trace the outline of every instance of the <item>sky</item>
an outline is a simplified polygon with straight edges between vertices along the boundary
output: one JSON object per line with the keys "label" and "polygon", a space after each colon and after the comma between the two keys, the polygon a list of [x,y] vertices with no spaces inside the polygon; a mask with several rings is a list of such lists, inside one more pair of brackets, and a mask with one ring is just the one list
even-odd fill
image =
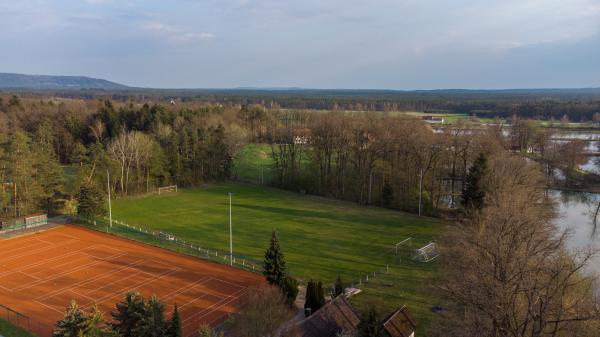
{"label": "sky", "polygon": [[102,78],[132,86],[162,88],[301,87],[313,88],[396,89],[400,90],[462,88],[474,89],[600,87],[600,0],[17,0],[0,0],[0,72],[59,75],[81,75]]}

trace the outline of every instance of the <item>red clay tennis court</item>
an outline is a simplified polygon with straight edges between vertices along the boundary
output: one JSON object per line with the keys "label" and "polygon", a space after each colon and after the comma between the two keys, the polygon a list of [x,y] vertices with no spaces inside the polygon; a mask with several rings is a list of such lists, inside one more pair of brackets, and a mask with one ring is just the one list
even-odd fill
{"label": "red clay tennis court", "polygon": [[173,304],[178,304],[183,325],[184,336],[192,336],[202,322],[216,326],[237,310],[238,301],[249,286],[261,284],[264,280],[258,275],[179,254],[75,226],[62,226],[44,231],[0,241],[0,303],[29,317],[30,330],[42,337],[50,336],[55,322],[62,318],[65,309],[71,300],[76,300],[81,307],[88,309],[96,303],[109,319],[116,302],[120,301],[127,291],[136,290],[147,296],[155,294],[167,305],[166,314],[170,316]]}

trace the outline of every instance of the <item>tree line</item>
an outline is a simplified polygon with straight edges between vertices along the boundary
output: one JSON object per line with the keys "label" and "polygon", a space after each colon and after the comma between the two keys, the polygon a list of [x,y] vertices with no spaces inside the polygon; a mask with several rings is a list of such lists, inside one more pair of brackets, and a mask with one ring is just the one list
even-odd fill
{"label": "tree line", "polygon": [[0,176],[2,180],[2,190],[0,194],[0,216],[4,218],[21,217],[34,212],[59,213],[70,207],[70,201],[75,199],[81,188],[92,187],[106,192],[109,175],[111,192],[116,195],[128,195],[153,191],[159,186],[177,184],[184,186],[193,186],[208,181],[229,179],[232,175],[233,155],[245,140],[245,131],[241,126],[237,110],[228,110],[215,106],[192,106],[175,109],[160,105],[114,104],[110,101],[30,100],[14,96],[0,104]]}

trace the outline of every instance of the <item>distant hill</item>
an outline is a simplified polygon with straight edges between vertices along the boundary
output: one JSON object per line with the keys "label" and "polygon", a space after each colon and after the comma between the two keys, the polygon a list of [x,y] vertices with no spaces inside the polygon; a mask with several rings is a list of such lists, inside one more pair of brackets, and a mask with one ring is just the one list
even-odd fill
{"label": "distant hill", "polygon": [[120,90],[129,88],[127,86],[102,79],[91,78],[82,76],[62,76],[40,75],[30,75],[10,73],[0,73],[0,89],[87,89]]}

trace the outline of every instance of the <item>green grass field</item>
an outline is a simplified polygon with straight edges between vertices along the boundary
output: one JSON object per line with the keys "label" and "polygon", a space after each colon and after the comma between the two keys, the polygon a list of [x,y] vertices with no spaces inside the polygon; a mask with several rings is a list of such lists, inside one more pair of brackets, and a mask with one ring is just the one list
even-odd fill
{"label": "green grass field", "polygon": [[441,229],[441,222],[435,219],[382,209],[360,207],[353,203],[297,194],[270,188],[263,188],[226,182],[203,189],[181,190],[177,193],[140,197],[132,197],[115,200],[113,204],[113,218],[153,229],[167,231],[189,242],[208,248],[223,251],[228,251],[228,192],[234,192],[233,221],[234,253],[261,261],[268,244],[272,230],[277,230],[291,273],[300,280],[317,279],[331,285],[339,273],[346,282],[357,283],[360,278],[364,279],[367,273],[384,269],[389,265],[389,272],[378,276],[361,286],[363,292],[352,300],[359,308],[372,299],[381,299],[388,311],[406,303],[420,322],[426,323],[430,316],[429,308],[436,303],[429,293],[428,285],[435,276],[436,262],[420,263],[407,260],[397,263],[391,248],[396,243],[407,237],[413,237],[413,247],[419,247],[433,240]]}
{"label": "green grass field", "polygon": [[13,325],[7,321],[3,319],[0,319],[0,335],[4,337],[34,337],[34,335],[27,332],[19,327]]}

